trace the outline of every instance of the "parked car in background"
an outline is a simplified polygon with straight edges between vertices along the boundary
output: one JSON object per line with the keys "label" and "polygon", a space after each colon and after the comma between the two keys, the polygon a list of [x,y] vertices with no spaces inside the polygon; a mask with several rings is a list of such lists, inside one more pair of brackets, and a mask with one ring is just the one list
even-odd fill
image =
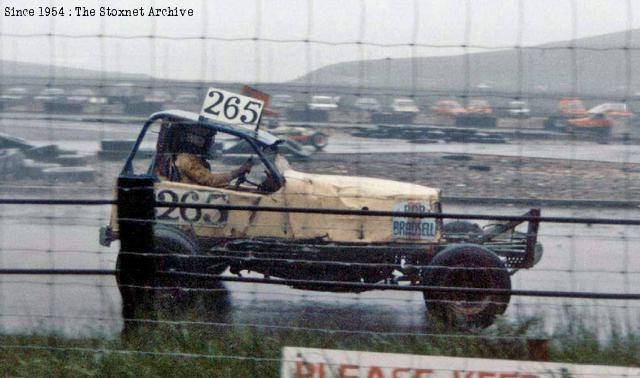
{"label": "parked car in background", "polygon": [[198,104],[199,106],[200,98],[196,93],[195,93],[191,91],[182,91],[177,94],[174,100],[175,104]]}
{"label": "parked car in background", "polygon": [[34,101],[41,102],[48,102],[55,101],[61,99],[65,95],[65,91],[61,88],[53,87],[47,87],[41,91],[38,95],[33,98]]}
{"label": "parked car in background", "polygon": [[66,99],[67,103],[84,104],[99,104],[99,105],[108,103],[107,98],[108,97],[100,96],[93,90],[89,88],[79,88],[72,91]]}
{"label": "parked car in background", "polygon": [[373,112],[371,115],[371,122],[375,123],[390,124],[408,124],[412,123],[416,116],[420,113],[420,109],[412,99],[403,97],[398,98],[394,98],[390,104],[384,110],[377,112]]}
{"label": "parked car in background", "polygon": [[360,111],[373,112],[377,112],[381,110],[381,105],[376,99],[368,97],[360,97],[355,101],[353,106],[356,110]]}
{"label": "parked car in background", "polygon": [[454,117],[460,114],[466,113],[466,109],[457,101],[453,100],[440,100],[435,103],[431,108],[432,113],[436,115],[443,116],[447,116]]}
{"label": "parked car in background", "polygon": [[336,110],[338,107],[336,103],[332,97],[326,96],[317,95],[312,97],[310,102],[306,105],[309,110],[318,110],[327,111]]}
{"label": "parked car in background", "polygon": [[5,90],[0,97],[4,101],[22,101],[26,99],[29,94],[29,92],[26,88],[22,87],[10,87]]}
{"label": "parked car in background", "polygon": [[287,110],[293,108],[295,105],[295,101],[293,97],[289,95],[284,94],[280,94],[272,96],[269,108],[276,110]]}
{"label": "parked car in background", "polygon": [[510,101],[508,105],[507,113],[509,117],[518,118],[528,118],[530,115],[530,110],[527,103],[524,101]]}
{"label": "parked car in background", "polygon": [[141,101],[143,94],[141,91],[141,87],[133,83],[127,82],[121,82],[107,88],[107,96],[109,104],[121,104],[125,105],[130,102],[137,101]]}
{"label": "parked car in background", "polygon": [[544,121],[544,128],[550,130],[564,129],[568,120],[578,118],[583,118],[589,115],[583,102],[580,99],[571,97],[565,97],[560,100],[558,104],[558,112],[552,114]]}
{"label": "parked car in background", "polygon": [[464,113],[461,113],[456,116],[456,126],[465,127],[496,127],[497,123],[497,119],[489,102],[483,99],[471,99],[467,105]]}
{"label": "parked car in background", "polygon": [[22,87],[10,87],[3,91],[0,97],[0,109],[13,106],[25,105],[28,100],[29,92],[26,88]]}
{"label": "parked car in background", "polygon": [[391,106],[393,113],[400,113],[413,114],[414,116],[420,112],[420,111],[414,100],[407,98],[397,98],[393,100]]}
{"label": "parked car in background", "polygon": [[485,115],[489,115],[493,113],[493,110],[491,106],[488,101],[481,99],[471,99],[469,103],[466,108],[466,114]]}
{"label": "parked car in background", "polygon": [[163,103],[170,102],[172,99],[171,95],[167,92],[162,90],[155,90],[148,95],[144,96],[144,102],[150,102]]}

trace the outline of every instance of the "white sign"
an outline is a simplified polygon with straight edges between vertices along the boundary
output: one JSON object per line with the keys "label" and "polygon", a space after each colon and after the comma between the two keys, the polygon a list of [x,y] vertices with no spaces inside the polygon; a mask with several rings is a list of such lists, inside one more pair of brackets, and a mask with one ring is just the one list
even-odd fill
{"label": "white sign", "polygon": [[[434,238],[436,230],[435,218],[419,218],[397,217],[392,217],[392,237],[395,239],[405,239],[428,240]],[[393,212],[402,212],[425,213],[430,212],[430,206],[428,202],[414,201],[403,201],[395,204],[393,208]]]}
{"label": "white sign", "polygon": [[584,365],[527,361],[451,357],[382,353],[308,348],[284,347],[281,368],[281,378],[481,378],[521,378],[564,377],[601,378],[614,376],[629,377],[640,377],[640,369],[598,365]]}
{"label": "white sign", "polygon": [[216,122],[232,124],[255,125],[260,119],[264,105],[263,101],[258,99],[241,95],[215,88],[209,88],[205,97],[200,114],[201,116]]}

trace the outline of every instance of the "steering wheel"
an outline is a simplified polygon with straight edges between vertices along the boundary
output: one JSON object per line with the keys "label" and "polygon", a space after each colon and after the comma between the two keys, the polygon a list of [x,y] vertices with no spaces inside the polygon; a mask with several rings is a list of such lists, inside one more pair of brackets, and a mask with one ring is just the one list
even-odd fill
{"label": "steering wheel", "polygon": [[[234,190],[238,190],[242,184],[246,182],[247,183],[259,188],[259,184],[252,181],[247,178],[247,173],[251,172],[250,171],[248,172],[243,172],[237,177],[234,186]],[[251,157],[246,161],[252,163],[253,161],[253,157]]]}

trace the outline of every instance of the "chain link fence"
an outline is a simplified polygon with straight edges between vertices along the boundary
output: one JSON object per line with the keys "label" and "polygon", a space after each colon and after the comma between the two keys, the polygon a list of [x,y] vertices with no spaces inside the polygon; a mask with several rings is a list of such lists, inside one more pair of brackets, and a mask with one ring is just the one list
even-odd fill
{"label": "chain link fence", "polygon": [[[615,363],[636,366],[640,261],[636,255],[640,184],[637,53],[637,6],[633,1],[577,2],[508,1],[498,4],[472,1],[340,2],[253,1],[229,3],[201,1],[140,3],[3,2],[0,25],[0,275],[0,347],[6,355],[93,356],[90,365],[120,375],[131,359],[172,360],[179,372],[191,365],[232,375],[277,375],[281,347],[287,345],[502,358]],[[221,191],[226,203],[206,203],[160,176],[154,163],[162,153],[162,125],[149,125],[149,135],[138,136],[150,114],[158,112],[175,121],[171,108],[198,113],[209,87],[240,93],[247,84],[271,96],[259,128],[285,140],[278,148],[296,174],[279,171],[284,181],[278,192],[232,185],[227,189],[192,188],[199,196]],[[251,131],[230,136],[218,130],[212,170],[227,171],[251,157],[267,160],[265,149],[251,149],[237,141],[257,139]],[[422,213],[388,204],[409,202],[421,189],[398,181],[441,189]],[[390,235],[397,220],[416,229],[434,225],[428,241],[412,234],[400,241]],[[439,257],[451,247],[466,249],[458,262]],[[121,185],[125,178],[149,179],[137,189]],[[479,308],[498,317],[474,319]],[[2,371],[9,375],[25,374],[18,366]],[[202,223],[225,214],[225,224]],[[581,345],[590,350],[574,359]],[[156,371],[172,371],[160,361]],[[165,15],[150,17],[151,7]],[[60,374],[73,374],[54,364]]]}

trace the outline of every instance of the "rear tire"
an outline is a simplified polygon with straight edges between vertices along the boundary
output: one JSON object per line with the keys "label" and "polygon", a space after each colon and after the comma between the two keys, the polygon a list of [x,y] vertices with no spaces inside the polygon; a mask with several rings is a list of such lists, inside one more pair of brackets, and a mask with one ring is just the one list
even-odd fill
{"label": "rear tire", "polygon": [[[226,270],[228,266],[226,261],[213,258],[195,258],[201,255],[201,248],[195,240],[177,228],[157,223],[154,227],[154,247],[153,254],[148,263],[154,274],[148,277],[148,282],[139,282],[135,278],[135,272],[126,272],[130,280],[134,280],[121,287],[124,302],[126,299],[123,290],[129,290],[142,291],[129,298],[144,298],[152,303],[134,303],[128,305],[145,309],[152,309],[171,316],[178,316],[192,309],[201,310],[215,310],[219,308],[221,295],[225,295],[223,286],[213,277],[191,277],[187,275],[173,275],[159,272],[180,272],[189,273],[220,274]],[[118,286],[124,284],[119,277],[128,267],[124,265],[125,261],[119,254],[116,264]]]}
{"label": "rear tire", "polygon": [[325,134],[320,132],[316,132],[310,136],[310,141],[312,146],[317,150],[321,150],[325,148],[328,144],[328,136]]}
{"label": "rear tire", "polygon": [[[428,266],[422,273],[422,283],[427,286],[468,288],[511,289],[510,277],[503,263],[496,254],[483,246],[472,244],[456,244],[447,248],[435,256]],[[454,329],[485,328],[493,324],[497,315],[503,314],[507,309],[511,294],[499,294],[444,292],[423,292],[427,308],[428,314],[443,322],[445,327]]]}

